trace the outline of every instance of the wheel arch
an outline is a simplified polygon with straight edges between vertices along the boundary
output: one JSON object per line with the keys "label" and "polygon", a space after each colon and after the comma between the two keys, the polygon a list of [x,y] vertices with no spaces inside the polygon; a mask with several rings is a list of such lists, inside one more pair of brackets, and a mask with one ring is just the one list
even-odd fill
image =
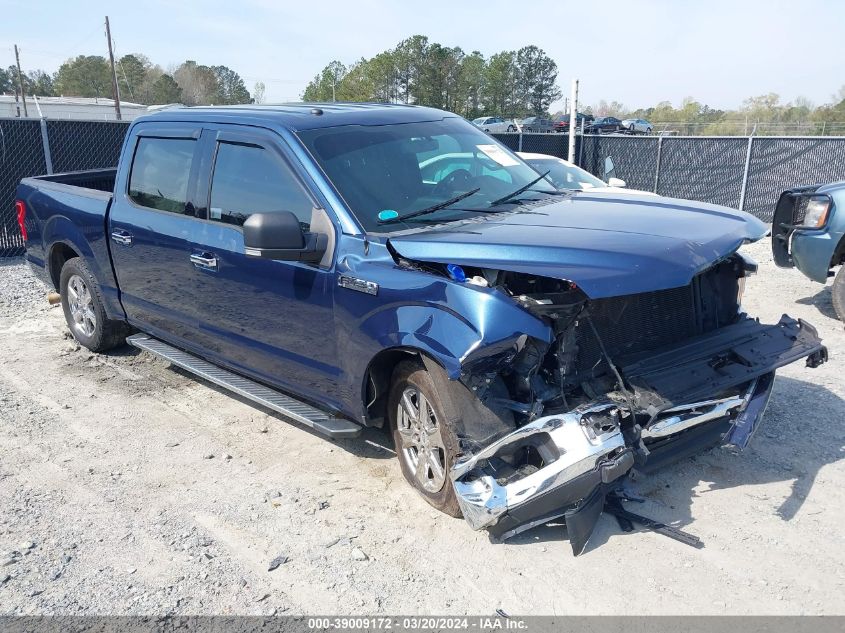
{"label": "wheel arch", "polygon": [[428,367],[432,363],[446,371],[445,366],[436,358],[422,349],[408,346],[399,346],[381,350],[371,359],[365,372],[361,392],[362,401],[368,426],[385,427],[387,422],[387,414],[388,398],[395,368],[403,361],[417,359]]}
{"label": "wheel arch", "polygon": [[48,272],[50,278],[56,291],[60,291],[60,281],[61,271],[66,262],[70,259],[83,256],[76,249],[66,242],[62,241],[57,241],[50,248],[47,260]]}
{"label": "wheel arch", "polygon": [[830,266],[834,267],[840,264],[845,264],[845,234],[843,234],[840,239],[838,244],[834,250],[831,260]]}

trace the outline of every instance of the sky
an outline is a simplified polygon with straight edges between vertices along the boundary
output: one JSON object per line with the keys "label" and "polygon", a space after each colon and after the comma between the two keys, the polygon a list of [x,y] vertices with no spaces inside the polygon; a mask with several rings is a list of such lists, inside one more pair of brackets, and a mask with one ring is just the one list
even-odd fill
{"label": "sky", "polygon": [[307,82],[334,58],[347,64],[390,48],[409,35],[422,34],[442,44],[489,55],[533,44],[545,50],[559,65],[558,83],[566,97],[573,78],[580,79],[580,103],[616,100],[633,109],[667,101],[677,105],[688,96],[716,108],[738,108],[747,97],[774,92],[786,103],[802,95],[817,105],[829,102],[845,81],[845,2],[835,0],[791,2],[742,0],[694,2],[656,0],[595,3],[535,0],[529,3],[493,0],[474,2],[431,0],[423,2],[376,0],[289,2],[265,0],[144,0],[110,3],[85,0],[0,0],[0,68],[14,63],[13,44],[19,45],[23,69],[55,71],[64,60],[80,54],[108,55],[103,25],[105,13],[109,14],[117,56],[140,51],[167,70],[190,58],[204,65],[226,65],[240,74],[251,92],[256,81],[266,83],[266,102],[298,101]]}

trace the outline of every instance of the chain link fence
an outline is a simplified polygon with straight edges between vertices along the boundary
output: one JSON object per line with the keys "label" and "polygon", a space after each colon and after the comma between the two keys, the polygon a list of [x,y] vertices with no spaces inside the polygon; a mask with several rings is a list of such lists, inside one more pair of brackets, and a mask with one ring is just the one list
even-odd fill
{"label": "chain link fence", "polygon": [[0,119],[0,256],[22,254],[23,245],[14,208],[14,195],[17,184],[22,178],[45,173],[46,167],[41,137],[40,121],[15,119],[10,121]]}
{"label": "chain link fence", "polygon": [[835,137],[826,138],[814,137],[769,137],[761,138],[753,137],[750,149],[743,209],[770,221],[780,192],[793,186],[827,183],[845,179],[845,138]]}
{"label": "chain link fence", "polygon": [[24,246],[18,225],[14,205],[15,189],[22,178],[50,173],[110,167],[117,165],[120,150],[129,122],[65,120],[0,119],[0,256],[13,256],[23,254]]}
{"label": "chain link fence", "polygon": [[[569,135],[562,133],[500,133],[493,136],[513,151],[531,153],[539,153],[563,157],[567,155],[568,149]],[[580,143],[580,136],[576,136],[576,144]]]}
{"label": "chain link fence", "polygon": [[[664,196],[718,204],[746,211],[770,223],[774,207],[781,192],[795,186],[826,183],[845,179],[845,137],[747,137],[584,135],[576,137],[576,164],[603,180],[611,176],[623,179],[629,188],[651,191]],[[562,134],[500,134],[495,136],[510,147],[567,158],[568,153],[567,136]]]}

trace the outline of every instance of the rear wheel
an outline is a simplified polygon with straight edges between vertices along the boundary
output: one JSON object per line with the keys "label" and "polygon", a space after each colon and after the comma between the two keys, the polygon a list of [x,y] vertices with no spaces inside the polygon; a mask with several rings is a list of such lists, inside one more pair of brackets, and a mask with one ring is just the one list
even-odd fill
{"label": "rear wheel", "polygon": [[75,257],[68,260],[62,268],[59,283],[63,311],[71,333],[79,343],[94,352],[101,352],[123,344],[129,331],[127,325],[120,321],[109,320],[106,315],[101,290],[83,258]]}
{"label": "rear wheel", "polygon": [[841,321],[845,322],[845,265],[840,267],[840,268],[836,276],[835,276],[832,288],[832,301],[836,314]]}
{"label": "rear wheel", "polygon": [[403,476],[431,506],[451,516],[460,517],[461,513],[449,474],[457,452],[458,442],[454,432],[446,422],[447,416],[430,375],[420,362],[408,361],[397,365],[389,399],[389,414],[393,435],[393,439]]}

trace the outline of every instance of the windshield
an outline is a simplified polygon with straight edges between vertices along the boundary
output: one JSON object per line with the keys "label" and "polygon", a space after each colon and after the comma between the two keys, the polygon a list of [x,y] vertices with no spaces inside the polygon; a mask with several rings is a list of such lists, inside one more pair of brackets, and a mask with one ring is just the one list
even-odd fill
{"label": "windshield", "polygon": [[481,117],[473,120],[472,122],[477,124],[482,123],[485,121],[486,121],[486,117]]}
{"label": "windshield", "polygon": [[[508,210],[508,206],[492,204],[535,180],[538,174],[521,160],[482,131],[462,119],[452,117],[437,121],[371,126],[351,125],[300,131],[298,135],[365,229],[374,232],[395,231],[422,224],[463,219],[476,216],[478,210]],[[479,190],[456,203],[430,213],[386,225],[384,221],[434,207],[475,189]],[[542,197],[544,192],[552,193],[556,190],[547,180],[541,180],[514,200]]]}
{"label": "windshield", "polygon": [[554,158],[546,159],[526,159],[527,163],[539,173],[549,172],[547,178],[559,189],[570,189],[581,190],[595,188],[607,187],[607,184],[584,170]]}

